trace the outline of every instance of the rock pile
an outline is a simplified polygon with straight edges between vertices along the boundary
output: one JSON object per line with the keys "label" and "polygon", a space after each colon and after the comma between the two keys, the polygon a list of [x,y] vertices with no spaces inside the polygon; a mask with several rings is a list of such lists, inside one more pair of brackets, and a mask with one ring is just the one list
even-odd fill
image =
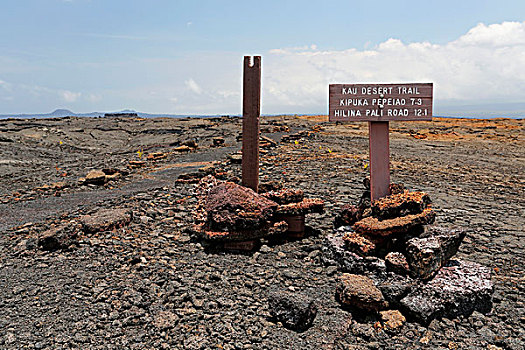
{"label": "rock pile", "polygon": [[337,299],[344,305],[351,309],[365,312],[398,309],[408,317],[426,324],[435,318],[444,317],[452,318],[461,315],[470,315],[473,311],[486,312],[491,310],[493,287],[490,278],[490,269],[474,263],[452,260],[465,236],[465,231],[432,226],[424,227],[434,222],[435,216],[429,196],[425,193],[407,191],[400,185],[391,185],[390,195],[375,201],[370,202],[369,182],[365,181],[366,190],[358,204],[344,206],[333,222],[337,228],[333,234],[327,236],[323,249],[325,263],[338,265],[339,269],[346,273],[341,276],[336,293]]}
{"label": "rock pile", "polygon": [[[303,224],[305,214],[323,211],[324,204],[322,200],[304,198],[303,192],[299,190],[278,189],[259,194],[252,190],[232,182],[221,181],[212,176],[205,176],[196,187],[195,193],[198,199],[198,204],[195,216],[194,232],[207,241],[222,243],[226,248],[251,249],[255,246],[255,240],[275,235],[281,235],[287,233],[291,225],[289,223],[298,216],[303,218]],[[235,242],[240,244],[231,244]]]}

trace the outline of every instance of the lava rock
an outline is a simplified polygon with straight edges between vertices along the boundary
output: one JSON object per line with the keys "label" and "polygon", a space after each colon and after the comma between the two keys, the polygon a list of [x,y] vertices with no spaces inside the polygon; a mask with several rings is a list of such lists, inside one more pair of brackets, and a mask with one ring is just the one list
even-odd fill
{"label": "lava rock", "polygon": [[274,319],[282,323],[286,327],[293,330],[302,332],[309,328],[312,324],[317,314],[317,305],[312,298],[306,296],[301,294],[288,292],[289,291],[274,291],[270,293],[268,300],[270,313]]}
{"label": "lava rock", "polygon": [[305,198],[300,202],[281,205],[276,209],[276,214],[283,216],[292,216],[303,215],[311,213],[322,213],[324,210],[324,201],[320,199],[310,198]]}
{"label": "lava rock", "polygon": [[344,305],[361,310],[372,311],[378,311],[385,308],[388,304],[385,300],[380,290],[375,285],[371,279],[365,276],[346,273],[342,275],[336,288],[336,297],[339,302]]}
{"label": "lava rock", "polygon": [[60,249],[66,249],[76,244],[77,242],[77,233],[76,228],[72,225],[68,224],[64,224],[45,231],[40,234],[37,240],[37,246],[41,249],[47,251],[54,251]]}
{"label": "lava rock", "polygon": [[89,184],[102,185],[105,183],[106,179],[106,175],[103,171],[99,170],[91,170],[86,176],[84,182],[85,184]]}
{"label": "lava rock", "polygon": [[361,235],[354,232],[346,232],[343,237],[347,249],[361,256],[367,256],[372,254],[376,251],[376,246],[374,242]]}
{"label": "lava rock", "polygon": [[407,276],[403,276],[393,273],[389,272],[389,273],[370,275],[370,278],[372,278],[378,288],[382,293],[388,303],[392,306],[397,307],[401,299],[405,297],[416,285],[417,281]]}
{"label": "lava rock", "polygon": [[228,155],[228,158],[230,162],[230,163],[235,164],[241,164],[242,162],[242,154],[236,153]]}
{"label": "lava rock", "polygon": [[346,249],[342,231],[339,231],[332,234],[327,235],[323,243],[321,260],[327,265],[336,265],[341,271],[358,274],[363,274],[366,272],[373,272],[382,273],[386,272],[386,267],[382,259],[372,256],[362,257]]}
{"label": "lava rock", "polygon": [[371,207],[373,216],[381,220],[390,219],[411,214],[418,214],[428,207],[431,202],[430,197],[425,192],[411,192],[406,190],[400,193],[390,195],[373,201]]}
{"label": "lava rock", "polygon": [[207,214],[206,230],[215,231],[237,231],[251,229],[259,229],[267,226],[268,222],[273,215],[278,204],[258,194],[251,189],[229,182],[223,182],[212,188],[209,192],[206,202],[205,207]]}
{"label": "lava rock", "polygon": [[391,331],[398,330],[403,326],[406,321],[406,319],[400,311],[396,310],[386,310],[380,312],[381,319],[385,328]]}
{"label": "lava rock", "polygon": [[417,214],[413,214],[391,219],[383,220],[381,221],[374,217],[368,217],[357,222],[354,226],[355,232],[373,236],[382,236],[384,237],[402,233],[407,233],[418,228],[419,226],[433,223],[435,219],[435,213],[430,207]]}
{"label": "lava rock", "polygon": [[224,137],[213,137],[212,142],[212,146],[215,147],[220,147],[224,145],[225,141]]}
{"label": "lava rock", "polygon": [[85,232],[90,233],[112,230],[114,228],[120,227],[126,225],[130,223],[132,219],[132,209],[102,209],[92,215],[85,215],[80,218],[81,223]]}
{"label": "lava rock", "polygon": [[265,198],[267,198],[281,205],[293,203],[302,202],[304,198],[304,193],[301,189],[296,190],[290,189],[282,189],[275,191],[269,191],[262,194]]}
{"label": "lava rock", "polygon": [[343,206],[340,212],[336,216],[334,220],[334,227],[347,226],[351,226],[362,218],[363,211],[357,206],[347,204],[347,205]]}
{"label": "lava rock", "polygon": [[389,252],[385,257],[385,263],[388,270],[394,272],[398,274],[405,275],[409,273],[409,266],[406,257],[402,253],[398,252]]}
{"label": "lava rock", "polygon": [[406,251],[408,263],[410,267],[410,272],[413,277],[418,277],[424,279],[429,278],[456,253],[466,234],[465,231],[457,229],[450,230],[442,227],[433,227],[426,233],[424,238],[413,238],[407,241]]}
{"label": "lava rock", "polygon": [[452,319],[460,315],[468,316],[474,312],[489,313],[492,307],[492,297],[494,289],[491,279],[491,272],[490,268],[471,262],[456,260],[451,260],[440,269],[433,279],[415,288],[405,297],[401,301],[406,315],[426,324],[436,318],[445,317]]}
{"label": "lava rock", "polygon": [[245,241],[282,234],[284,234],[288,229],[288,224],[284,221],[280,221],[275,223],[266,223],[266,225],[260,228],[256,229],[235,230],[225,231],[216,231],[206,230],[201,226],[196,226],[195,232],[203,238],[210,241]]}

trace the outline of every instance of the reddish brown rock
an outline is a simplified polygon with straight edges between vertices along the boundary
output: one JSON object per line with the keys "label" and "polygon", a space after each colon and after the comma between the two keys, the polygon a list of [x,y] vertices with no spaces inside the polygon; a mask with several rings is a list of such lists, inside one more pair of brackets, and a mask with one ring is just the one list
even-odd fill
{"label": "reddish brown rock", "polygon": [[376,287],[371,279],[365,276],[350,274],[343,274],[336,289],[336,296],[339,302],[350,307],[368,311],[378,311],[384,309],[387,305],[387,304],[380,290]]}
{"label": "reddish brown rock", "polygon": [[99,170],[91,170],[86,176],[84,182],[84,183],[89,184],[102,185],[105,183],[106,179],[106,175],[103,171]]}
{"label": "reddish brown rock", "polygon": [[347,204],[341,210],[337,215],[334,221],[334,226],[337,228],[343,226],[352,226],[358,221],[362,219],[363,210],[361,210],[358,206]]}
{"label": "reddish brown rock", "polygon": [[181,145],[181,146],[176,147],[172,150],[175,152],[190,152],[193,148],[189,146],[185,145]]}
{"label": "reddish brown rock", "polygon": [[97,213],[90,215],[85,215],[80,218],[81,223],[85,232],[90,233],[102,231],[106,231],[129,224],[132,218],[132,213],[131,209],[100,209]]}
{"label": "reddish brown rock", "polygon": [[387,269],[398,274],[404,275],[408,274],[409,270],[409,266],[406,257],[402,253],[398,252],[389,252],[385,257],[385,264]]}
{"label": "reddish brown rock", "polygon": [[375,252],[376,246],[374,242],[361,235],[354,232],[346,232],[343,237],[343,239],[345,242],[346,249],[351,251],[362,256],[366,256],[370,255]]}
{"label": "reddish brown rock", "polygon": [[167,153],[159,152],[154,152],[149,154],[148,153],[147,159],[150,160],[158,160],[167,158],[168,154]]}
{"label": "reddish brown rock", "polygon": [[131,160],[133,161],[129,161],[129,167],[133,169],[143,167],[146,163],[145,161],[135,160]]}
{"label": "reddish brown rock", "polygon": [[269,191],[261,194],[262,196],[282,205],[286,204],[295,203],[303,201],[304,197],[304,193],[301,189],[296,190],[290,189],[281,189],[276,191]]}
{"label": "reddish brown rock", "polygon": [[387,330],[397,330],[401,328],[404,324],[406,321],[406,319],[399,310],[386,310],[380,312],[381,319],[384,326]]}
{"label": "reddish brown rock", "polygon": [[398,194],[402,193],[405,189],[403,184],[399,184],[391,183],[389,186],[389,194],[391,195]]}
{"label": "reddish brown rock", "polygon": [[276,211],[276,214],[284,216],[304,215],[310,213],[318,213],[323,212],[324,208],[324,201],[320,199],[313,199],[307,198],[302,201],[297,203],[292,203],[279,206]]}
{"label": "reddish brown rock", "polygon": [[206,200],[205,209],[207,213],[206,230],[213,231],[240,231],[265,228],[272,217],[278,205],[274,202],[260,195],[248,188],[229,182],[219,183],[219,184],[211,189]]}
{"label": "reddish brown rock", "polygon": [[425,192],[410,192],[406,190],[400,193],[390,195],[377,200],[373,201],[371,206],[372,212],[372,216],[382,220],[405,216],[411,214],[420,214],[431,203],[430,198]]}
{"label": "reddish brown rock", "polygon": [[283,221],[271,224],[267,224],[269,225],[258,229],[242,230],[220,231],[211,231],[207,230],[201,225],[194,228],[197,233],[205,239],[211,241],[245,241],[250,240],[281,234],[287,231],[288,225]]}
{"label": "reddish brown rock", "polygon": [[368,217],[361,220],[354,225],[354,229],[356,232],[372,236],[381,236],[385,237],[400,233],[405,233],[424,225],[433,223],[435,219],[435,214],[430,207],[422,211],[422,213],[409,215],[397,218],[380,221],[380,220],[374,217]]}

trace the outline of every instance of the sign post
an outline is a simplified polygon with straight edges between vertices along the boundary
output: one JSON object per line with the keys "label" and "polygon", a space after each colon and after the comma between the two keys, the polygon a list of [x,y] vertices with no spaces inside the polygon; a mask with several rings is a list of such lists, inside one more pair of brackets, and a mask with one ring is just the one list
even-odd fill
{"label": "sign post", "polygon": [[259,171],[259,131],[261,84],[261,56],[254,56],[252,65],[250,56],[244,56],[243,83],[243,113],[242,136],[242,185],[250,188],[258,193]]}
{"label": "sign post", "polygon": [[369,121],[369,139],[370,181],[371,199],[376,200],[389,194],[390,177],[389,164],[389,121],[403,121],[432,120],[432,105],[433,83],[415,83],[411,84],[329,84],[329,120],[346,122],[359,121]]}

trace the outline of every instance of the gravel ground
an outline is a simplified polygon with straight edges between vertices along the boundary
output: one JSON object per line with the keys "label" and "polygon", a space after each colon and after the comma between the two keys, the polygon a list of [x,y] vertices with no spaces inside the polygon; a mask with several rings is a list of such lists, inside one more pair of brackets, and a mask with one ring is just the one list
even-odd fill
{"label": "gravel ground", "polygon": [[[323,117],[265,117],[262,123],[263,134],[279,142],[276,147],[264,147],[261,162],[261,181],[278,180],[287,187],[303,189],[307,196],[325,199],[326,213],[307,216],[308,234],[302,240],[260,243],[264,246],[254,252],[236,253],[211,249],[188,233],[196,203],[193,193],[194,184],[175,180],[182,174],[192,174],[204,166],[213,165],[225,178],[240,177],[240,165],[228,162],[228,155],[239,150],[240,119],[223,117],[210,119],[162,119],[74,118],[0,121],[0,348],[5,349],[348,349],[523,349],[525,336],[524,278],[525,242],[525,125],[523,120],[436,119],[432,122],[391,123],[392,181],[430,194],[440,225],[462,227],[468,232],[457,257],[492,267],[495,287],[493,311],[486,315],[474,312],[471,316],[433,321],[426,327],[410,321],[395,333],[374,327],[374,320],[357,320],[334,300],[338,270],[321,262],[321,249],[325,235],[331,232],[334,215],[343,204],[357,202],[363,190],[361,183],[367,172],[368,144],[366,123],[346,125],[327,123]],[[46,252],[33,244],[45,230],[65,223],[77,222],[82,215],[95,213],[101,209],[131,208],[134,217],[128,225],[93,234],[81,234],[70,248]],[[289,330],[270,318],[268,294],[277,288],[316,299],[319,310],[311,328],[301,333]],[[81,184],[78,180],[90,170],[104,168],[127,169],[128,174],[102,186]],[[187,153],[176,152],[176,147],[196,141],[199,147]],[[146,159],[145,166],[129,170],[129,161]],[[302,133],[298,140],[280,141],[283,134]],[[147,155],[164,151],[166,158],[148,161]],[[222,147],[212,147],[213,137],[223,137],[225,141]],[[67,182],[67,188],[41,188],[56,182]]]}

